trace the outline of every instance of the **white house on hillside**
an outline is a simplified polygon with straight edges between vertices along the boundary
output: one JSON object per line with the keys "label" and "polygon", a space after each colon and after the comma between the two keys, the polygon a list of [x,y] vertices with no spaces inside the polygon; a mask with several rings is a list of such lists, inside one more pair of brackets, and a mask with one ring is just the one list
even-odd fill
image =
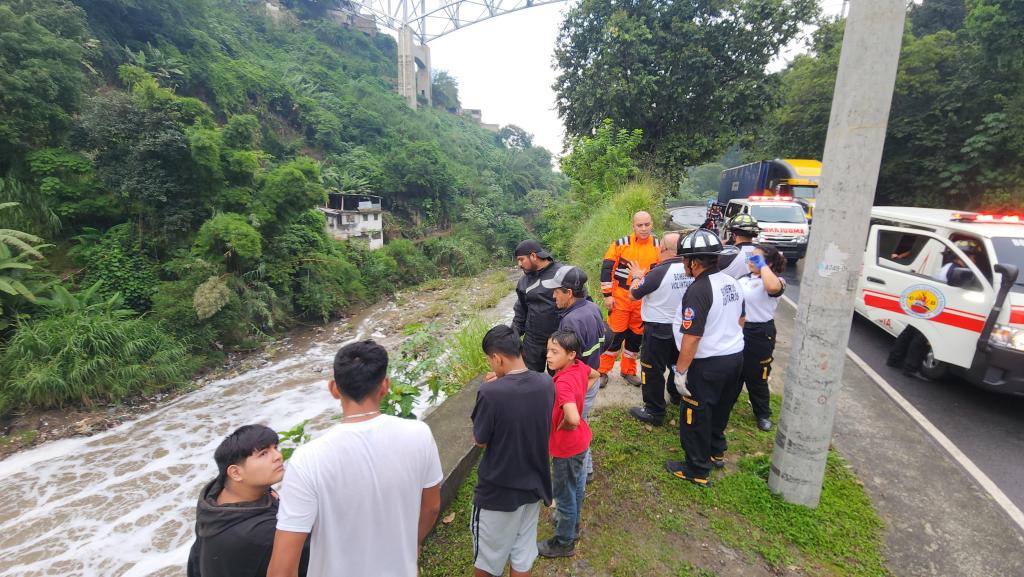
{"label": "white house on hillside", "polygon": [[335,193],[330,193],[327,205],[319,208],[327,217],[326,230],[331,237],[339,240],[362,239],[367,241],[371,250],[383,247],[383,223],[381,197],[370,195],[354,195]]}

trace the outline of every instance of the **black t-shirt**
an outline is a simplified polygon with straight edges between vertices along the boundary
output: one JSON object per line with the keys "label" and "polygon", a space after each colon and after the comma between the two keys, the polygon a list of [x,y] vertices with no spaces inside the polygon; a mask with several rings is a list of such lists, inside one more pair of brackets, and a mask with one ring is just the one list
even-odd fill
{"label": "black t-shirt", "polygon": [[550,376],[532,371],[505,376],[480,386],[472,416],[474,436],[477,442],[487,445],[478,468],[478,479],[473,503],[480,508],[498,511],[514,511],[522,505],[541,500],[550,505],[552,494],[548,447],[554,396],[554,385]]}

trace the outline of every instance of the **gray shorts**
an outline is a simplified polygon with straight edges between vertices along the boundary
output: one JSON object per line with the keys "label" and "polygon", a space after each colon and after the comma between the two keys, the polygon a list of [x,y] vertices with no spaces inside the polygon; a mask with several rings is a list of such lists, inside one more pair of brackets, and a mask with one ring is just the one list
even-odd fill
{"label": "gray shorts", "polygon": [[518,572],[525,572],[530,570],[538,554],[537,545],[537,529],[540,501],[523,505],[511,512],[496,511],[478,508],[474,505],[471,524],[474,548],[474,567],[495,576],[503,575],[506,563],[510,561],[512,569]]}

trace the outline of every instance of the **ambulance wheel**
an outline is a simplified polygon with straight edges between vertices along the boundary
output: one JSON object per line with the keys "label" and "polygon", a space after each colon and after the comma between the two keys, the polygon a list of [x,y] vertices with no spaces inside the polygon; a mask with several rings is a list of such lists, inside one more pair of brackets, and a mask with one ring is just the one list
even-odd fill
{"label": "ambulance wheel", "polygon": [[931,380],[939,380],[945,377],[948,373],[948,365],[941,361],[936,360],[930,345],[924,359],[921,364],[920,373],[927,378]]}

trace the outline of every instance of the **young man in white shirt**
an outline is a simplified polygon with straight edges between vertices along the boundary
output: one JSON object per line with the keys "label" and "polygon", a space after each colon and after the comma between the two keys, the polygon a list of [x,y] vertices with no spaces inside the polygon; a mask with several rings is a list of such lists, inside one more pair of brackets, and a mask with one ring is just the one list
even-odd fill
{"label": "young man in white shirt", "polygon": [[289,461],[283,482],[274,546],[267,577],[296,577],[303,541],[312,532],[308,577],[376,576],[416,577],[419,546],[435,522],[440,508],[440,484],[443,478],[438,452],[432,434],[425,423],[380,414],[380,403],[389,388],[387,350],[370,340],[350,344],[339,350],[334,361],[334,378],[329,383],[330,394],[341,401],[343,415],[339,424],[297,450]]}

